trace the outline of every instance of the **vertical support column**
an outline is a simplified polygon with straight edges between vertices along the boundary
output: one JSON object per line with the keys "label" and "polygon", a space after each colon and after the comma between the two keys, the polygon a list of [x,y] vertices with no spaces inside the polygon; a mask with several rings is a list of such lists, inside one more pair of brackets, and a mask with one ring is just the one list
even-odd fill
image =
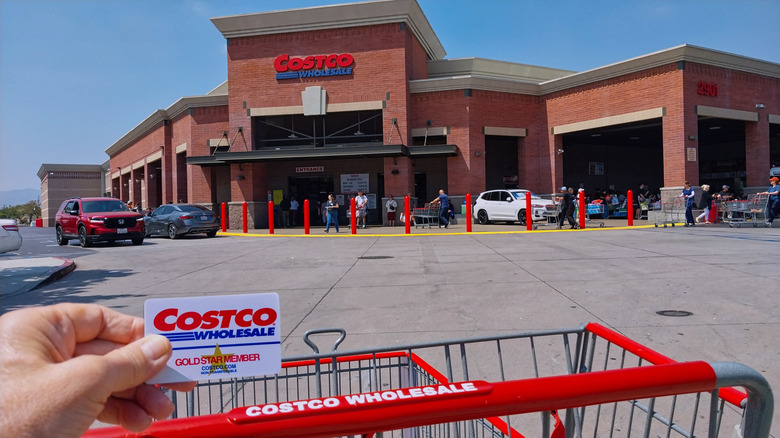
{"label": "vertical support column", "polygon": [[759,118],[759,122],[745,122],[745,143],[746,171],[746,186],[750,187],[754,187],[758,186],[763,187],[767,185],[768,173],[768,169],[770,162],[770,140],[768,119],[765,116],[764,119]]}
{"label": "vertical support column", "polygon": [[633,206],[633,191],[628,189],[626,203],[627,201],[627,215],[628,225],[629,227],[633,226],[634,211]]}
{"label": "vertical support column", "polygon": [[578,192],[578,199],[579,217],[579,221],[580,229],[584,229],[586,228],[585,224],[586,220],[586,207],[585,203],[584,190],[580,189]]}
{"label": "vertical support column", "polygon": [[406,195],[404,199],[404,215],[405,234],[410,234],[411,220],[410,214],[411,210],[410,205],[410,196]]}
{"label": "vertical support column", "polygon": [[356,233],[357,226],[356,209],[356,202],[354,196],[350,201],[350,211],[351,216],[350,218],[351,228],[351,232],[354,236]]}
{"label": "vertical support column", "polygon": [[306,235],[310,234],[310,203],[309,199],[305,199],[303,203],[304,230],[304,234]]}
{"label": "vertical support column", "polygon": [[274,234],[274,204],[272,200],[268,201],[268,208],[269,228],[269,234]]}
{"label": "vertical support column", "polygon": [[466,197],[466,225],[467,231],[468,233],[472,232],[472,221],[473,223],[472,214],[472,203],[471,194],[467,192]]}
{"label": "vertical support column", "polygon": [[247,203],[245,200],[242,204],[242,218],[243,232],[244,234],[248,233],[248,220]]}

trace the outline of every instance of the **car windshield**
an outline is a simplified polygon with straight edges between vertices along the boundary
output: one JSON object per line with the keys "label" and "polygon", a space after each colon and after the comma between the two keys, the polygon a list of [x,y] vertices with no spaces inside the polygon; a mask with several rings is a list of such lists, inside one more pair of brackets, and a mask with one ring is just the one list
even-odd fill
{"label": "car windshield", "polygon": [[126,204],[119,200],[103,200],[99,201],[83,201],[83,213],[109,212],[115,212],[128,211]]}

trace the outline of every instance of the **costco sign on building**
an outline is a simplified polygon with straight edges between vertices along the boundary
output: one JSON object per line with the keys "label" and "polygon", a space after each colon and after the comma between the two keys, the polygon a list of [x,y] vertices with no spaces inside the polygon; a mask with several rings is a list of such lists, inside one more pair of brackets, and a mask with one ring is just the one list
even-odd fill
{"label": "costco sign on building", "polygon": [[347,75],[352,75],[352,66],[354,59],[351,54],[346,53],[340,54],[309,56],[304,58],[296,57],[291,57],[287,54],[280,55],[274,61],[274,67],[277,72],[276,79],[287,79],[328,76]]}

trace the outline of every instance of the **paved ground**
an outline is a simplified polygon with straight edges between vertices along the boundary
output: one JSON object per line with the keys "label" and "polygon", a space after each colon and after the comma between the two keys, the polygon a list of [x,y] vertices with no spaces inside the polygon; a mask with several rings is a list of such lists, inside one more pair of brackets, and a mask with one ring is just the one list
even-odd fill
{"label": "paved ground", "polygon": [[[102,247],[87,251],[77,259],[78,269],[56,282],[11,297],[3,296],[3,310],[36,303],[50,303],[64,300],[101,303],[140,316],[143,300],[149,297],[273,291],[280,294],[283,316],[284,356],[307,352],[300,339],[306,329],[341,326],[349,332],[344,349],[542,329],[573,327],[588,321],[600,322],[677,360],[740,361],[763,373],[780,394],[780,270],[777,263],[780,234],[778,228],[731,228],[724,226],[623,229],[611,221],[606,228],[575,231],[515,232],[519,226],[475,226],[475,233],[465,234],[465,224],[445,230],[414,230],[411,236],[385,235],[404,230],[375,227],[359,231],[359,236],[325,234],[317,227],[309,238],[284,236],[287,232],[302,236],[302,229],[280,230],[272,237],[263,229],[247,236],[223,235],[214,239],[148,239],[143,246]],[[689,317],[665,317],[655,313],[666,309],[693,312]],[[772,435],[780,437],[780,419],[776,412]],[[6,266],[0,259],[0,272],[5,276]]]}

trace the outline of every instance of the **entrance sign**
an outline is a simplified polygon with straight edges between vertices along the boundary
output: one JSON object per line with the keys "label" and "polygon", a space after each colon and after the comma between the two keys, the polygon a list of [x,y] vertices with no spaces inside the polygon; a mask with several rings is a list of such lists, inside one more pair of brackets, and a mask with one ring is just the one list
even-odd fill
{"label": "entrance sign", "polygon": [[295,170],[296,173],[311,173],[324,172],[324,166],[302,166],[300,167],[296,167]]}
{"label": "entrance sign", "polygon": [[281,370],[280,325],[279,316],[279,296],[275,293],[259,293],[254,294],[205,296],[197,297],[149,299],[144,305],[145,333],[164,335],[173,345],[173,354],[162,371],[146,382],[154,384],[244,377],[275,374]]}

